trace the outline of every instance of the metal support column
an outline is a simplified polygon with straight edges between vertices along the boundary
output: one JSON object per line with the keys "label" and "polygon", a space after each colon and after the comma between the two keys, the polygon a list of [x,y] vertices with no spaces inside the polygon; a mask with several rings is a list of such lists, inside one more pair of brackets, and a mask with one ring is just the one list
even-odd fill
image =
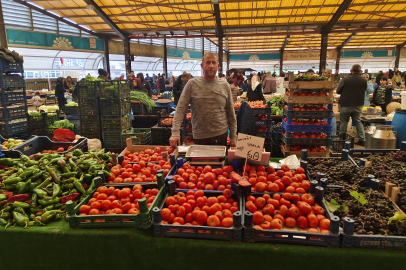
{"label": "metal support column", "polygon": [[167,79],[169,79],[167,67],[167,47],[166,36],[164,39],[164,50],[163,67],[163,72],[165,75]]}
{"label": "metal support column", "polygon": [[279,72],[280,70],[279,77],[281,73],[282,73],[283,69],[283,62],[284,52],[282,49],[280,52],[280,67]]}
{"label": "metal support column", "polygon": [[397,46],[396,49],[396,57],[394,70],[398,69],[399,67],[400,57],[401,47]]}
{"label": "metal support column", "polygon": [[230,52],[228,49],[227,54],[227,68],[226,72],[228,72],[230,69]]}
{"label": "metal support column", "polygon": [[338,50],[337,51],[336,65],[336,69],[335,67],[337,74],[338,74],[340,63],[340,52],[342,51]]}
{"label": "metal support column", "polygon": [[105,47],[103,63],[103,67],[107,72],[111,77],[110,71],[109,54],[109,40],[110,40],[109,36],[105,36],[104,39],[104,47]]}
{"label": "metal support column", "polygon": [[6,32],[5,24],[4,23],[3,12],[1,2],[0,0],[0,42],[2,47],[4,48],[8,48]]}
{"label": "metal support column", "polygon": [[128,74],[130,73],[132,68],[131,67],[131,58],[130,43],[130,39],[127,38],[123,40],[124,44],[124,52],[125,60],[126,74]]}
{"label": "metal support column", "polygon": [[221,74],[223,73],[223,37],[221,36],[218,41],[219,46],[218,51],[218,56],[219,68],[218,73]]}
{"label": "metal support column", "polygon": [[325,71],[326,67],[327,52],[328,40],[328,32],[322,32],[321,45],[320,58],[319,67],[319,71],[320,75]]}

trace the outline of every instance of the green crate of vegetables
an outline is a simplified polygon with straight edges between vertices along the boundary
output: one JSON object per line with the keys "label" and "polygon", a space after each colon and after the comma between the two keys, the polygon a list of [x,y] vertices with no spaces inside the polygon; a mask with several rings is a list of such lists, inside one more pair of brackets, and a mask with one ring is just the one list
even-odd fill
{"label": "green crate of vegetables", "polygon": [[[148,95],[143,92],[137,91],[131,91],[131,109],[133,110],[133,114],[142,115],[146,115],[152,112],[152,108],[157,106],[156,105],[156,104],[152,102]],[[146,111],[144,109],[145,107]]]}

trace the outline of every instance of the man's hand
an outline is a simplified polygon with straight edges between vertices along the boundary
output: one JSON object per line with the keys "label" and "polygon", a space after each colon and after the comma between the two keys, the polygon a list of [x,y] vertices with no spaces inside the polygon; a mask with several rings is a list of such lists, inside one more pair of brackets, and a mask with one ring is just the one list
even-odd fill
{"label": "man's hand", "polygon": [[177,146],[181,145],[180,138],[179,136],[171,136],[169,140],[170,144],[170,145],[174,150]]}
{"label": "man's hand", "polygon": [[236,147],[236,142],[231,142],[230,145],[230,147]]}

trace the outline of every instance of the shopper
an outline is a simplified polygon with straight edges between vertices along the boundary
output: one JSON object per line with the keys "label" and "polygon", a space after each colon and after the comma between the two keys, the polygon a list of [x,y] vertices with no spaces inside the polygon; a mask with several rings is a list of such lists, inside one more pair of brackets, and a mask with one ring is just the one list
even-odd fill
{"label": "shopper", "polygon": [[394,86],[398,86],[398,87],[400,86],[402,82],[402,78],[400,72],[398,71],[396,71],[394,76],[392,78],[392,83]]}
{"label": "shopper", "polygon": [[109,75],[106,70],[102,69],[98,69],[98,75],[99,73],[98,79],[102,79],[106,81],[109,79]]}
{"label": "shopper", "polygon": [[137,89],[137,85],[134,79],[135,79],[133,74],[129,73],[128,75],[127,73],[127,79],[129,82],[131,89],[132,90],[137,90],[136,87]]}
{"label": "shopper", "polygon": [[386,114],[386,107],[391,101],[392,103],[392,88],[389,86],[387,86],[387,82],[388,78],[386,76],[382,76],[380,83],[380,86],[374,90],[373,97],[371,102],[375,105],[381,107],[383,112]]}
{"label": "shopper", "polygon": [[237,125],[230,87],[228,83],[223,81],[215,76],[219,67],[218,57],[215,53],[208,53],[204,54],[201,66],[205,75],[190,80],[185,87],[180,97],[173,121],[172,136],[169,141],[173,149],[177,145],[181,145],[180,136],[180,129],[184,117],[190,103],[191,109],[193,132],[193,139],[195,144],[206,145],[227,145],[228,130],[230,130],[231,147],[236,147],[236,135]]}
{"label": "shopper", "polygon": [[36,110],[38,111],[40,106],[42,106],[42,100],[40,96],[40,92],[38,91],[36,91],[34,96],[32,97],[33,105],[34,105]]}
{"label": "shopper", "polygon": [[307,72],[307,76],[311,76],[315,74],[314,70],[313,69],[309,69]]}
{"label": "shopper", "polygon": [[244,77],[240,74],[242,73],[237,73],[237,85],[239,86],[243,85],[244,81]]}
{"label": "shopper", "polygon": [[369,74],[368,69],[365,69],[364,74],[368,74],[368,77],[371,78],[372,78],[370,72]]}
{"label": "shopper", "polygon": [[157,75],[153,74],[152,77],[152,82],[155,83],[156,83],[157,79]]}
{"label": "shopper", "polygon": [[239,90],[241,89],[237,86],[234,86],[234,82],[233,80],[229,80],[228,82],[230,85],[231,91],[233,98],[233,102],[237,102],[237,97],[242,94],[242,90]]}
{"label": "shopper", "polygon": [[149,75],[150,74],[146,73],[145,81],[147,81],[150,85],[152,89],[153,83],[153,78],[149,77]]}
{"label": "shopper", "polygon": [[349,76],[347,76],[341,80],[337,88],[337,94],[341,95],[338,103],[341,107],[340,116],[340,132],[344,137],[347,131],[349,119],[351,117],[356,126],[357,134],[359,140],[358,145],[365,145],[365,138],[364,129],[361,120],[362,108],[364,103],[365,93],[367,86],[367,82],[361,75],[361,66],[357,64],[352,66],[351,73]]}
{"label": "shopper", "polygon": [[189,74],[181,74],[174,83],[173,86],[173,92],[174,100],[174,104],[177,105],[180,97],[184,88],[186,85],[189,79]]}
{"label": "shopper", "polygon": [[265,100],[262,90],[262,85],[258,82],[256,81],[251,84],[248,84],[247,95],[247,100],[250,101],[254,101]]}
{"label": "shopper", "polygon": [[64,78],[61,76],[60,75],[57,79],[55,90],[55,97],[56,97],[58,101],[58,105],[60,109],[67,103],[64,95],[66,91],[64,87]]}
{"label": "shopper", "polygon": [[162,74],[162,75],[159,80],[159,89],[161,93],[165,92],[165,74]]}
{"label": "shopper", "polygon": [[64,86],[65,90],[72,93],[73,92],[73,88],[74,82],[73,84],[71,76],[67,76],[66,80],[64,82]]}
{"label": "shopper", "polygon": [[232,75],[232,80],[235,82],[233,83],[235,87],[236,86],[238,85],[238,74],[234,73]]}
{"label": "shopper", "polygon": [[241,87],[243,91],[243,92],[247,92],[248,86],[247,81],[248,81],[250,80],[245,80],[243,85]]}
{"label": "shopper", "polygon": [[391,69],[389,69],[388,74],[388,78],[392,78],[394,75],[394,71]]}
{"label": "shopper", "polygon": [[139,80],[139,85],[137,85],[138,89],[138,91],[146,93],[149,97],[152,97],[152,89],[149,83],[144,78],[143,73],[138,73],[137,76]]}
{"label": "shopper", "polygon": [[366,80],[367,82],[367,86],[365,94],[364,103],[364,107],[369,107],[370,105],[370,99],[369,94],[372,94],[374,92],[374,88],[372,83],[369,81],[369,77],[368,73],[364,73],[363,76]]}
{"label": "shopper", "polygon": [[375,79],[376,84],[380,85],[381,78],[384,76],[383,71],[379,71],[378,75],[376,77],[376,81]]}
{"label": "shopper", "polygon": [[268,71],[265,78],[264,78],[262,86],[263,88],[263,92],[264,94],[271,93],[275,93],[276,91],[276,81],[275,77],[273,77],[270,71]]}

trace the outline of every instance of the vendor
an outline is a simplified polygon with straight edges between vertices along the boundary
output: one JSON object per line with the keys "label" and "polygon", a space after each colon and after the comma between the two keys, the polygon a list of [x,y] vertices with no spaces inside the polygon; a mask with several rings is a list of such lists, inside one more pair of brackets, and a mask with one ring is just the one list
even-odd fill
{"label": "vendor", "polygon": [[195,144],[204,145],[227,145],[228,130],[230,130],[231,147],[236,147],[237,132],[237,123],[234,110],[233,99],[230,87],[228,83],[218,78],[216,74],[219,67],[218,56],[212,52],[204,54],[201,66],[204,72],[203,76],[192,79],[187,83],[180,97],[174,117],[172,129],[172,136],[169,141],[172,148],[176,148],[177,145],[181,145],[180,136],[180,131],[184,116],[186,114],[189,104],[191,105],[192,122],[193,130],[193,140]]}
{"label": "vendor", "polygon": [[173,92],[174,100],[174,104],[177,105],[180,97],[185,86],[189,79],[189,74],[185,73],[181,75],[175,80],[175,81],[173,85]]}
{"label": "vendor", "polygon": [[59,108],[62,108],[67,102],[65,97],[65,93],[66,91],[64,87],[64,80],[63,76],[59,76],[57,79],[55,90],[55,96],[57,99]]}

